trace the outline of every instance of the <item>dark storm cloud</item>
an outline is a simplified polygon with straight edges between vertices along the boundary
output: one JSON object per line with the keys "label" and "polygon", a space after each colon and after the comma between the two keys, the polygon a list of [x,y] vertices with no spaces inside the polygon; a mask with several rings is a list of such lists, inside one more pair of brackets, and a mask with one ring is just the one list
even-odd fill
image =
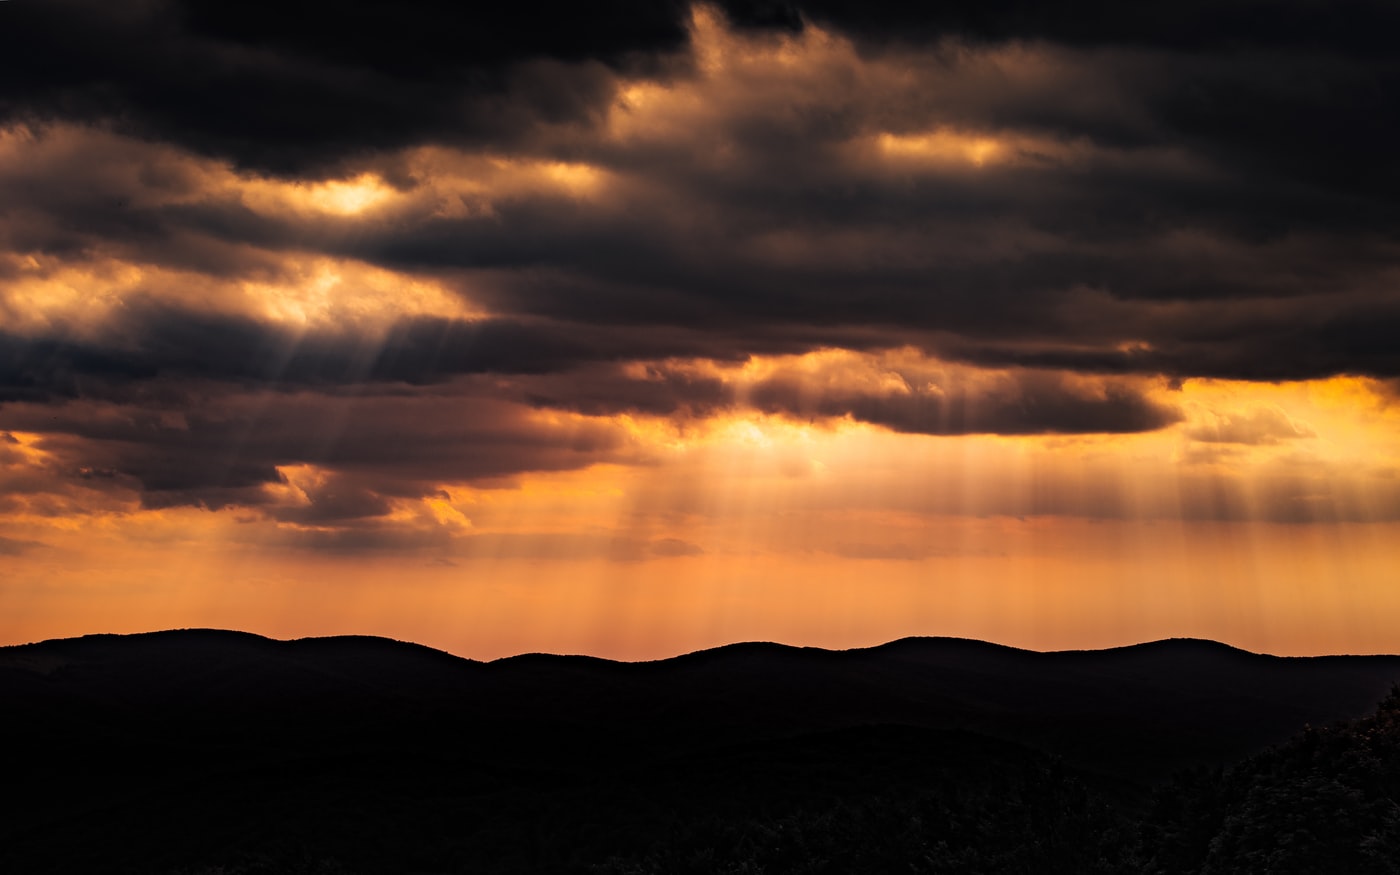
{"label": "dark storm cloud", "polygon": [[592,415],[635,413],[666,416],[702,416],[750,410],[808,420],[849,418],[898,432],[938,435],[988,434],[1127,433],[1156,430],[1182,420],[1179,410],[1149,399],[1139,388],[1115,382],[1076,383],[1060,373],[1015,372],[965,383],[947,375],[937,381],[891,371],[902,382],[899,390],[877,389],[781,375],[747,383],[661,366],[648,366],[642,374],[595,368],[576,373],[509,380],[502,387],[516,389],[530,404],[573,410]]}
{"label": "dark storm cloud", "polygon": [[703,417],[734,408],[738,401],[737,388],[715,375],[699,374],[663,365],[649,365],[640,373],[628,373],[616,367],[587,367],[568,373],[503,380],[502,388],[534,406],[570,410],[593,416],[606,416],[621,413],[636,413],[654,416],[686,416]]}
{"label": "dark storm cloud", "polygon": [[[1154,45],[1143,35],[1014,44],[972,27],[973,44],[881,42],[868,58],[813,61],[816,72],[773,86],[738,74],[698,92],[716,108],[679,134],[622,142],[589,124],[533,138],[531,156],[587,162],[615,177],[594,199],[536,189],[488,194],[483,208],[464,216],[437,209],[457,195],[392,153],[364,165],[417,176],[406,206],[357,218],[260,213],[234,194],[202,194],[200,173],[175,152],[106,139],[64,150],[51,142],[0,176],[0,192],[9,203],[0,231],[12,251],[70,255],[112,251],[135,261],[223,276],[277,275],[284,253],[319,253],[445,277],[501,318],[486,334],[524,324],[558,327],[504,346],[522,361],[493,363],[485,337],[480,361],[443,370],[559,369],[574,361],[797,351],[823,346],[865,349],[913,344],[935,354],[994,365],[1256,379],[1400,373],[1393,345],[1397,252],[1393,110],[1383,102],[1398,66],[1386,56],[1342,54],[1332,40],[1267,39]],[[880,132],[916,133],[945,126],[1004,137],[1001,157],[975,169],[883,160],[873,144]],[[320,378],[349,374],[328,351]],[[292,367],[317,372],[317,352],[308,351]],[[402,379],[424,364],[409,354]]]}
{"label": "dark storm cloud", "polygon": [[1381,288],[1370,296],[1343,296],[1290,302],[1248,301],[1230,305],[1204,304],[1152,319],[1150,310],[1135,318],[1142,326],[1132,336],[1145,342],[1114,349],[1104,336],[1100,348],[1085,345],[1082,337],[1046,338],[949,337],[939,344],[940,351],[951,358],[991,367],[1019,367],[1115,374],[1152,373],[1184,377],[1200,376],[1257,381],[1301,380],[1343,374],[1388,378],[1400,373],[1400,349],[1393,341],[1400,333],[1400,303],[1390,289]]}
{"label": "dark storm cloud", "polygon": [[255,386],[272,385],[290,389],[314,386],[332,390],[367,382],[395,382],[420,385],[446,381],[456,375],[474,373],[534,373],[559,371],[592,361],[706,348],[698,341],[678,338],[631,339],[603,329],[576,329],[562,324],[501,319],[470,321],[430,317],[400,320],[381,335],[329,329],[301,332],[243,317],[137,304],[117,314],[104,337],[86,339],[35,338],[0,332],[0,401],[30,401],[90,397],[130,398],[144,382],[196,378]]}
{"label": "dark storm cloud", "polygon": [[[1392,37],[1400,28],[1400,7],[1384,0],[1332,3],[1292,0],[1122,4],[1095,0],[1040,3],[1028,0],[934,4],[810,0],[782,3],[734,1],[723,4],[736,19],[800,30],[803,20],[855,37],[872,53],[946,51],[947,45],[980,47],[1027,44],[1052,47],[1090,62],[1101,73],[1099,83],[1085,83],[1090,94],[1119,91],[1132,101],[1111,114],[1103,103],[1086,113],[1083,93],[1051,95],[1037,104],[1017,103],[1011,93],[972,91],[981,104],[974,109],[997,125],[1089,135],[1097,142],[1140,147],[1169,143],[1182,145],[1228,163],[1251,179],[1270,179],[1277,197],[1286,178],[1340,187],[1361,195],[1379,186],[1394,195],[1400,176],[1390,159],[1400,121],[1392,96],[1399,74]],[[947,121],[966,121],[959,101],[941,104]]]}
{"label": "dark storm cloud", "polygon": [[343,525],[352,521],[385,516],[392,511],[392,505],[387,497],[350,477],[332,475],[304,490],[308,504],[289,507],[270,508],[269,514],[277,520],[305,525]]}
{"label": "dark storm cloud", "polygon": [[[644,351],[633,335],[491,320],[479,323],[437,319],[406,320],[376,340],[339,332],[292,332],[246,318],[135,308],[109,323],[107,340],[55,341],[0,335],[0,385],[6,386],[0,418],[7,447],[16,444],[8,430],[44,435],[35,446],[50,457],[45,477],[27,489],[135,492],[143,506],[259,507],[274,519],[301,525],[341,525],[390,513],[393,498],[417,499],[433,494],[442,482],[492,482],[525,472],[576,469],[602,462],[647,462],[622,429],[604,418],[549,425],[530,418],[530,408],[563,409],[598,418],[622,413],[685,418],[757,410],[805,419],[849,417],[898,431],[930,434],[1128,432],[1161,428],[1180,416],[1125,384],[1078,385],[1061,375],[1019,373],[989,384],[932,386],[914,369],[902,394],[847,387],[812,388],[782,376],[745,384],[663,362],[640,367],[613,363],[619,350]],[[287,505],[276,493],[287,466],[313,465],[329,473],[302,489],[301,503]],[[653,351],[677,348],[677,340],[652,336]]]}
{"label": "dark storm cloud", "polygon": [[872,39],[918,41],[949,34],[982,40],[1042,39],[1081,46],[1122,44],[1192,50],[1249,46],[1324,47],[1354,52],[1387,53],[1394,47],[1385,34],[1400,26],[1400,10],[1383,0],[1323,4],[1306,0],[1255,2],[1251,0],[1194,0],[1178,3],[1119,4],[1108,0],[1072,0],[1050,3],[1022,0],[925,4],[902,3],[897,0],[721,0],[722,7],[737,21],[751,27],[800,28],[803,17]]}
{"label": "dark storm cloud", "polygon": [[[243,165],[282,173],[315,169],[426,141],[469,143],[519,137],[541,123],[587,121],[611,99],[614,71],[655,71],[686,46],[688,11],[683,3],[624,0],[596,3],[461,4],[416,0],[386,10],[380,5],[322,0],[264,3],[163,0],[116,4],[79,0],[8,5],[0,38],[0,108],[10,118],[55,118],[111,122],[152,138],[172,141]],[[879,44],[893,42],[918,49],[950,38],[978,42],[1039,41],[1078,49],[1127,48],[1139,51],[1236,56],[1249,51],[1287,53],[1283,60],[1322,55],[1386,60],[1400,15],[1390,3],[1253,2],[1116,4],[1103,2],[906,4],[808,0],[792,3],[732,0],[723,4],[735,21],[798,31],[805,20]],[[1215,77],[1201,82],[1200,97],[1179,90],[1175,118],[1188,129],[1228,127],[1246,143],[1270,132],[1266,120],[1302,106],[1330,112],[1329,120],[1357,121],[1356,105],[1384,98],[1369,80],[1347,93],[1329,93],[1349,78],[1342,72],[1308,94],[1294,87],[1285,107],[1243,101],[1268,83],[1245,84],[1220,94]],[[1298,149],[1322,142],[1334,128],[1319,125]]]}
{"label": "dark storm cloud", "polygon": [[655,66],[657,56],[675,51],[685,43],[684,8],[670,1],[623,0],[586,4],[554,3],[465,4],[418,0],[393,5],[315,0],[269,3],[156,0],[116,4],[82,0],[10,4],[0,15],[0,112],[11,119],[65,119],[114,124],[139,135],[172,142],[252,168],[278,173],[323,170],[377,151],[430,141],[467,142],[513,137],[540,123],[585,121],[611,96],[613,69]]}
{"label": "dark storm cloud", "polygon": [[1101,393],[1079,392],[1050,376],[1032,375],[981,393],[915,391],[895,394],[834,394],[828,391],[812,398],[799,384],[773,380],[753,388],[748,398],[758,409],[800,416],[837,417],[844,415],[898,432],[949,435],[972,434],[1121,433],[1157,430],[1182,419],[1179,412],[1151,401],[1129,388],[1111,386]]}
{"label": "dark storm cloud", "polygon": [[[727,2],[738,36],[674,3],[371,6],[310,0],[270,5],[225,2],[50,0],[0,3],[0,315],[21,315],[35,296],[8,290],[51,279],[96,296],[111,264],[146,271],[100,325],[69,325],[62,315],[0,323],[0,425],[36,433],[83,489],[138,489],[147,504],[266,504],[288,465],[315,464],[333,473],[304,490],[307,504],[267,511],[291,522],[344,525],[381,517],[395,497],[422,497],[440,484],[633,458],[617,430],[600,422],[572,434],[528,420],[529,408],[681,417],[750,409],[803,418],[847,417],[906,433],[1142,432],[1175,423],[1181,415],[1144,395],[1142,375],[1280,380],[1347,374],[1400,377],[1400,61],[1389,45],[1400,16],[1394,4],[1285,2],[1140,4]],[[300,260],[318,258],[423,276],[452,289],[485,318],[398,315],[381,324],[276,325],[246,302],[217,301],[241,280],[296,285]],[[885,391],[837,381],[816,392],[789,374],[737,387],[712,374],[653,364],[679,358],[725,362],[835,348],[876,353],[907,346],[944,359],[1010,370],[1000,383]],[[389,203],[348,216],[261,201],[245,189],[363,172],[397,187]],[[1221,424],[1215,440],[1262,441],[1289,437],[1265,421]],[[582,167],[597,178],[576,190],[548,173]],[[97,276],[55,280],[58,264]],[[628,85],[666,86],[629,97]]]}
{"label": "dark storm cloud", "polygon": [[419,498],[437,493],[441,482],[493,482],[525,472],[574,469],[605,461],[644,461],[622,430],[606,422],[542,423],[531,417],[529,409],[481,395],[405,394],[363,397],[337,397],[305,393],[234,393],[216,386],[196,384],[178,407],[165,409],[95,401],[75,401],[60,405],[13,404],[0,408],[0,421],[6,429],[44,434],[34,445],[47,456],[45,476],[99,490],[134,490],[146,507],[193,505],[216,509],[235,505],[270,506],[278,499],[266,489],[287,482],[279,468],[310,464],[331,473],[304,489],[307,505],[274,513],[305,523],[379,515],[390,498]]}

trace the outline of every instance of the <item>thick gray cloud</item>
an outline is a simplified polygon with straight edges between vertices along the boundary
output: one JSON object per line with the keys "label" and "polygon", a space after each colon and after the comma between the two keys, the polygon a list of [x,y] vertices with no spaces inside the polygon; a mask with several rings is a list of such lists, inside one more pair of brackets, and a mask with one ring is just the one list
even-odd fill
{"label": "thick gray cloud", "polygon": [[48,455],[47,475],[91,489],[136,490],[145,506],[197,505],[215,509],[237,505],[267,506],[276,500],[267,488],[285,482],[279,468],[312,464],[333,474],[305,490],[308,505],[269,512],[304,523],[383,515],[388,498],[418,498],[436,493],[441,482],[493,482],[525,472],[580,468],[603,461],[645,462],[621,429],[602,420],[553,425],[538,421],[522,406],[467,393],[335,397],[316,393],[242,393],[194,384],[176,408],[79,400],[60,405],[12,404],[0,409],[4,429],[44,434],[35,446]]}
{"label": "thick gray cloud", "polygon": [[111,4],[82,0],[11,4],[0,13],[0,113],[11,119],[67,119],[110,124],[152,140],[169,141],[248,167],[277,173],[324,172],[372,153],[425,141],[475,142],[514,138],[539,124],[586,120],[611,96],[613,69],[650,66],[685,43],[684,9],[676,3],[615,0],[600,4],[457,4],[423,0],[397,4],[391,12],[376,4],[298,0],[288,3],[191,2],[172,0]]}
{"label": "thick gray cloud", "polygon": [[[570,328],[549,339],[557,369],[572,359],[741,354],[830,345],[859,349],[913,343],[933,353],[993,365],[1273,380],[1354,373],[1391,377],[1400,369],[1388,340],[1396,326],[1398,192],[1394,166],[1396,65],[1360,27],[1385,9],[1360,5],[1354,26],[1307,4],[1248,9],[1269,22],[1241,37],[1244,6],[1202,9],[1191,27],[1146,28],[1158,16],[1107,14],[1103,26],[1068,26],[1061,16],[1021,11],[1002,29],[985,12],[930,13],[924,27],[884,27],[843,7],[798,9],[811,20],[862,35],[865,55],[810,49],[807,67],[705,76],[680,66],[668,70],[671,91],[707,104],[676,131],[630,139],[611,136],[603,119],[613,91],[587,120],[529,126],[529,136],[472,141],[485,153],[582,162],[609,174],[610,185],[594,200],[537,188],[493,193],[479,210],[441,210],[451,197],[400,151],[432,137],[345,145],[389,178],[405,173],[406,206],[357,218],[260,213],[234,194],[205,192],[198,169],[174,150],[99,138],[85,148],[57,136],[0,175],[7,210],[0,231],[10,250],[68,257],[100,253],[218,276],[276,275],[282,254],[322,253],[446,278],[500,318],[550,320]],[[984,166],[881,160],[877,138],[941,130],[999,138],[1001,152]],[[270,42],[323,59],[336,53],[280,36]],[[581,354],[562,334],[593,334]]]}
{"label": "thick gray cloud", "polygon": [[[138,489],[145,504],[259,505],[290,464],[331,470],[298,507],[267,511],[291,523],[350,525],[382,517],[394,497],[427,495],[437,484],[635,459],[618,430],[600,420],[568,434],[530,419],[531,409],[685,417],[750,408],[804,419],[845,417],[912,434],[1118,433],[1162,428],[1181,417],[1143,392],[1150,378],[1306,379],[1342,374],[1400,378],[1400,113],[1400,63],[1388,42],[1400,15],[1390,3],[971,3],[723,2],[737,32],[677,3],[527,4],[491,10],[419,0],[392,10],[306,0],[290,4],[53,1],[0,6],[0,428],[34,432],[81,489]],[[241,282],[295,285],[308,258],[376,268],[440,284],[484,317],[426,315],[407,307],[375,322],[281,322],[225,296]],[[999,383],[886,391],[836,382],[818,392],[783,373],[743,386],[666,361],[722,362],[835,348],[874,353],[908,346],[941,360],[1006,370]],[[259,201],[250,189],[349,177],[371,172],[393,189],[387,203],[354,215]],[[21,284],[60,281],[97,295],[112,264],[141,272],[101,320],[82,321],[82,307],[21,320],[36,299]],[[1200,442],[1258,443],[1292,438],[1280,423],[1253,418],[1193,433]]]}
{"label": "thick gray cloud", "polygon": [[948,435],[979,434],[1113,433],[1151,431],[1180,420],[1180,414],[1124,387],[1112,386],[1099,395],[1077,391],[1050,377],[1035,375],[985,393],[905,392],[894,394],[823,394],[815,398],[804,398],[801,385],[774,381],[756,387],[749,399],[763,410],[819,417],[849,415],[855,420],[883,426],[897,432]]}
{"label": "thick gray cloud", "polygon": [[1008,373],[995,380],[965,382],[946,374],[935,379],[890,371],[890,377],[899,381],[896,388],[874,388],[831,380],[807,381],[795,376],[777,376],[746,382],[662,366],[649,367],[642,376],[594,367],[581,373],[517,378],[503,383],[533,405],[568,409],[594,415],[637,412],[665,416],[703,416],[750,409],[801,419],[830,419],[846,417],[899,432],[938,435],[992,434],[1127,433],[1160,429],[1182,419],[1180,411],[1147,398],[1141,387],[1113,381],[1080,385],[1060,374],[1033,371]]}

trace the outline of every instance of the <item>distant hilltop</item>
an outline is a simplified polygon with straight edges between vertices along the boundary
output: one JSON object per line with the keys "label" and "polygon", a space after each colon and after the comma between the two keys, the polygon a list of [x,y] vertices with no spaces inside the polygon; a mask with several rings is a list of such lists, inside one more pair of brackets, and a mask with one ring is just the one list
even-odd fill
{"label": "distant hilltop", "polygon": [[1096,651],[1033,652],[969,639],[907,638],[868,648],[838,651],[764,643],[734,644],[651,662],[625,663],[590,657],[526,654],[483,663],[383,637],[349,636],[280,641],[234,630],[188,629],[129,635],[95,635],[0,648],[0,695],[36,728],[82,715],[97,724],[146,719],[251,721],[276,714],[314,722],[333,712],[338,720],[393,711],[410,721],[429,711],[440,721],[459,721],[473,737],[509,736],[523,727],[571,726],[571,731],[625,739],[644,726],[642,746],[683,748],[699,740],[743,739],[874,724],[966,729],[1051,751],[1079,765],[1137,780],[1152,780],[1182,765],[1224,760],[1283,739],[1304,726],[1367,714],[1400,678],[1400,656],[1277,657],[1255,654],[1209,640],[1173,639]]}
{"label": "distant hilltop", "polygon": [[[1216,769],[1250,756],[1256,784],[1277,770],[1257,752],[1314,727],[1371,713],[1400,677],[1400,656],[1285,658],[1257,655],[1209,641],[1170,640],[1108,650],[1040,653],[969,640],[917,637],[847,652],[747,642],[639,664],[534,653],[482,663],[386,638],[342,637],[279,641],[230,630],[179,630],[136,635],[97,635],[0,648],[0,761],[12,813],[0,825],[0,872],[177,875],[433,871],[539,873],[713,872],[722,860],[791,873],[826,858],[829,871],[909,871],[869,857],[899,846],[899,864],[922,861],[929,871],[993,871],[1136,872],[1147,854],[1180,853],[1197,862],[1215,846],[1188,846],[1172,836],[1227,834],[1239,821],[1204,805],[1233,787]],[[1293,761],[1320,746],[1371,736],[1353,733],[1294,741]],[[1146,803],[1155,785],[1194,803],[1158,811]],[[1177,824],[1176,809],[1204,813],[1203,826]],[[1167,779],[1198,766],[1205,783]],[[1353,762],[1351,753],[1334,751],[1329,762]]]}

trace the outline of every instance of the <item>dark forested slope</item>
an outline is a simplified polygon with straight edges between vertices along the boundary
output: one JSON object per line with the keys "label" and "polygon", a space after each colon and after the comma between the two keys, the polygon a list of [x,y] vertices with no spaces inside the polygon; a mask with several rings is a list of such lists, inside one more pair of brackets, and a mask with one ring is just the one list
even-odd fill
{"label": "dark forested slope", "polygon": [[[763,644],[736,645],[645,664],[531,654],[482,664],[401,642],[359,637],[280,642],[242,633],[190,630],[130,636],[95,636],[0,649],[6,811],[0,830],[1,871],[406,871],[540,872],[743,871],[948,871],[1132,871],[1147,859],[1175,859],[1152,843],[1165,835],[1222,835],[1223,821],[1175,816],[1161,798],[1149,809],[1149,789],[1181,768],[1218,769],[1314,726],[1369,713],[1400,677],[1400,657],[1274,658],[1200,641],[1174,640],[1104,651],[1036,653],[959,639],[908,639],[869,649],[838,652]],[[1164,826],[1147,836],[1137,820],[1151,809]],[[905,861],[870,857],[878,846]]]}

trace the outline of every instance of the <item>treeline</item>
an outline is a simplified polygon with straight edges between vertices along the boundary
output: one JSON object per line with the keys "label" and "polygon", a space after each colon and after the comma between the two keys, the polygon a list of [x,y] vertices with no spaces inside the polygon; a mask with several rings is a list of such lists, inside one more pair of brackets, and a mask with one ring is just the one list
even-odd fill
{"label": "treeline", "polygon": [[713,821],[694,824],[642,856],[608,861],[593,871],[613,875],[789,873],[793,875],[850,872],[968,873],[1150,873],[1154,875],[1256,875],[1260,873],[1343,873],[1381,875],[1400,873],[1400,692],[1397,688],[1368,718],[1323,728],[1309,727],[1289,743],[1252,756],[1231,768],[1184,772],[1156,791],[1145,806],[1086,787],[1081,776],[1054,766],[1006,772],[987,784],[969,788],[932,788],[912,798],[842,801],[764,822]]}
{"label": "treeline", "polygon": [[1367,718],[1322,728],[1307,728],[1291,741],[1224,769],[1186,771],[1149,795],[1072,769],[1054,758],[966,733],[927,733],[880,726],[713,754],[636,774],[506,800],[449,836],[440,821],[432,850],[420,844],[396,864],[356,854],[353,837],[323,833],[317,845],[233,855],[218,863],[176,870],[181,875],[259,875],[276,872],[328,875],[375,871],[576,873],[580,875],[819,875],[845,873],[1122,873],[1229,875],[1233,873],[1400,873],[1400,691],[1395,691]]}
{"label": "treeline", "polygon": [[1142,840],[1143,871],[1157,875],[1261,873],[1400,873],[1400,689],[1395,689],[1371,717],[1323,728],[1307,728],[1290,743],[1253,756],[1229,770],[1199,771],[1182,775],[1160,791],[1143,819]]}

